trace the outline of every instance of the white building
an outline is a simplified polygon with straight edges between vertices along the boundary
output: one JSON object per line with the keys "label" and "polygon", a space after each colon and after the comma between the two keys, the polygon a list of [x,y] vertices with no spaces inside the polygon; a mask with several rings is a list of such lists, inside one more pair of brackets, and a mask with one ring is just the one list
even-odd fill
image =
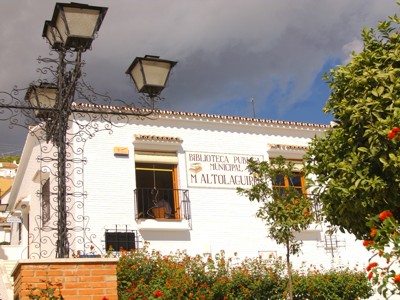
{"label": "white building", "polygon": [[15,177],[18,166],[16,162],[14,161],[13,163],[9,162],[0,162],[0,177],[14,178]]}
{"label": "white building", "polygon": [[11,238],[10,234],[11,224],[9,223],[10,219],[8,217],[8,213],[4,211],[7,209],[10,189],[11,189],[18,166],[16,162],[0,162],[0,245],[9,243]]}
{"label": "white building", "polygon": [[[237,252],[239,258],[269,255],[285,256],[285,249],[268,238],[265,224],[255,216],[258,205],[237,194],[236,187],[250,187],[253,179],[245,170],[248,157],[254,157],[264,161],[282,155],[288,159],[300,162],[311,139],[323,133],[327,129],[325,125],[167,111],[161,111],[153,117],[143,119],[131,117],[127,123],[114,119],[117,125],[112,128],[112,134],[106,128],[107,124],[100,119],[92,120],[88,130],[78,126],[89,122],[89,115],[76,116],[69,132],[68,142],[72,147],[67,158],[68,188],[67,209],[71,251],[88,253],[92,244],[97,253],[105,253],[110,245],[116,250],[120,248],[142,248],[145,240],[150,242],[150,247],[167,253],[185,249],[190,254],[215,254],[223,249],[228,257]],[[54,237],[57,220],[55,212],[57,180],[53,149],[35,138],[40,135],[40,128],[36,128],[28,136],[10,198],[10,210],[24,222],[20,225],[14,224],[12,240],[13,245],[20,244],[21,258],[54,257]],[[301,256],[293,258],[296,267],[304,261],[310,264],[326,266],[366,264],[370,255],[353,235],[345,234],[327,235],[325,225],[318,224],[297,235],[304,243]],[[304,185],[304,180],[299,172],[299,185]]]}

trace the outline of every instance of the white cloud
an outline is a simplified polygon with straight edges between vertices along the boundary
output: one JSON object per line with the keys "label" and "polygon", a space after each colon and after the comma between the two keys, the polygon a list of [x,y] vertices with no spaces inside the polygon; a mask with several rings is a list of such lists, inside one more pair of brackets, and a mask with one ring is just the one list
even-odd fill
{"label": "white cloud", "polygon": [[343,53],[343,64],[345,65],[349,63],[352,59],[351,55],[352,55],[353,51],[356,54],[358,54],[362,52],[363,48],[364,45],[362,40],[360,39],[356,39],[346,44],[342,47]]}

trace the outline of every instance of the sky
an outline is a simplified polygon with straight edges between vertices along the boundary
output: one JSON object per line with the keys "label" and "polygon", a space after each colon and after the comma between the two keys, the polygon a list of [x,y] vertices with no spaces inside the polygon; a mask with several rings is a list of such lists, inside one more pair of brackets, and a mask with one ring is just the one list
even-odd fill
{"label": "sky", "polygon": [[[99,92],[132,102],[139,97],[131,81],[125,72],[135,57],[150,54],[179,62],[173,70],[167,87],[162,94],[165,99],[158,108],[178,111],[203,113],[322,124],[328,124],[333,119],[322,111],[330,93],[327,83],[322,80],[323,74],[331,69],[349,62],[351,51],[362,51],[361,31],[365,27],[376,27],[379,20],[384,20],[400,10],[394,0],[169,0],[86,0],[86,4],[109,7],[91,51],[84,52],[86,80]],[[50,47],[42,37],[44,21],[51,19],[56,1],[52,0],[0,0],[0,91],[10,92],[15,87],[24,88],[39,77],[37,57],[48,57]],[[9,121],[0,121],[0,156],[20,154],[26,138],[26,131],[16,128],[9,129]]]}

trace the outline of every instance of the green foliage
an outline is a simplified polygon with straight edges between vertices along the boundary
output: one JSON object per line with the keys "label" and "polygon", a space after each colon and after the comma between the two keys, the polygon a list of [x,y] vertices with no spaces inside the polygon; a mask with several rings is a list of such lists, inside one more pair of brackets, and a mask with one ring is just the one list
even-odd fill
{"label": "green foliage", "polygon": [[60,283],[53,283],[49,281],[42,280],[44,287],[39,286],[35,287],[31,285],[28,286],[29,293],[28,296],[29,299],[36,300],[48,299],[49,300],[63,300],[64,298],[61,293],[62,284]]}
{"label": "green foliage", "polygon": [[366,277],[364,272],[354,269],[345,268],[325,270],[318,270],[315,266],[311,266],[307,269],[294,272],[293,277],[294,297],[292,298],[296,300],[313,299],[324,299],[335,300],[354,299],[367,298],[372,296],[372,288]]}
{"label": "green foliage", "polygon": [[[235,258],[226,258],[223,251],[214,257],[203,258],[199,256],[191,257],[183,252],[167,255],[163,255],[155,251],[149,252],[147,247],[137,252],[125,252],[121,258],[117,267],[118,287],[118,296],[120,300],[131,299],[154,299],[158,298],[168,300],[184,299],[245,300],[251,299],[264,300],[276,300],[285,299],[288,292],[285,265],[280,258],[260,259],[262,258],[246,259],[239,263]],[[347,269],[318,271],[312,266],[307,269],[296,271],[294,275],[294,299],[298,300],[311,299],[331,300],[339,299],[344,300],[365,299],[372,295],[371,286],[363,272]]]}
{"label": "green foliage", "polygon": [[368,276],[375,285],[378,285],[378,292],[382,294],[386,299],[392,295],[400,295],[400,275],[399,271],[400,247],[400,224],[398,220],[394,218],[392,213],[389,211],[385,211],[368,219],[367,225],[370,229],[370,239],[364,241],[364,246],[373,253],[367,268]]}
{"label": "green foliage", "polygon": [[293,172],[294,164],[283,157],[279,156],[269,162],[265,161],[260,162],[252,159],[248,161],[247,171],[255,177],[255,184],[249,189],[237,188],[238,193],[247,196],[250,201],[259,201],[261,204],[255,216],[263,220],[268,227],[268,236],[286,247],[286,259],[289,279],[288,284],[290,299],[293,299],[293,292],[290,263],[290,255],[299,253],[302,241],[295,239],[294,233],[307,229],[314,220],[314,214],[312,211],[312,203],[310,199],[290,184],[286,187],[273,187],[282,185],[280,182],[285,178],[290,181],[296,174]]}
{"label": "green foliage", "polygon": [[5,157],[0,157],[0,162],[9,162],[13,163],[15,160],[17,164],[18,164],[20,160],[20,156],[7,156]]}
{"label": "green foliage", "polygon": [[362,33],[364,48],[361,53],[352,55],[352,61],[345,66],[340,66],[324,76],[330,87],[331,93],[324,111],[332,114],[338,124],[327,131],[325,135],[314,139],[306,156],[307,174],[315,174],[317,189],[327,221],[343,230],[347,230],[360,238],[366,237],[369,231],[365,223],[366,217],[390,208],[396,216],[400,216],[400,203],[397,198],[400,191],[400,154],[397,146],[387,138],[388,131],[399,123],[400,115],[400,19],[395,15],[384,21],[380,22],[376,29],[364,29]]}
{"label": "green foliage", "polygon": [[238,188],[239,193],[248,197],[250,201],[259,201],[261,205],[258,210],[256,216],[264,221],[268,227],[268,236],[275,240],[279,244],[285,245],[289,244],[289,254],[297,254],[300,249],[301,241],[296,241],[294,237],[294,232],[299,232],[306,229],[314,220],[314,215],[312,211],[312,202],[308,197],[298,192],[295,187],[291,186],[284,188],[273,188],[279,178],[291,178],[295,175],[293,171],[294,165],[291,161],[286,161],[281,155],[269,162],[265,161],[259,162],[250,158],[247,169],[254,177],[256,183],[249,189]]}

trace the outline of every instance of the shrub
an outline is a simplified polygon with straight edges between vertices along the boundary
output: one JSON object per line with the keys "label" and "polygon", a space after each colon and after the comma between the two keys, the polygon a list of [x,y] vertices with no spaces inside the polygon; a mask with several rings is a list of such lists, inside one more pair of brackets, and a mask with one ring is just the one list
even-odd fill
{"label": "shrub", "polygon": [[372,296],[372,288],[370,283],[369,283],[365,272],[354,269],[347,268],[329,269],[331,270],[318,269],[314,266],[311,266],[305,270],[295,272],[293,279],[294,287],[294,299],[300,300],[307,299],[321,299],[332,300],[355,299],[364,299]]}
{"label": "shrub", "polygon": [[[234,300],[246,299],[269,300],[285,299],[288,293],[288,281],[285,264],[280,258],[276,259],[248,258],[237,264],[236,257],[226,258],[223,250],[214,257],[203,258],[199,255],[192,257],[181,251],[168,255],[163,255],[155,250],[150,252],[147,247],[135,252],[124,252],[119,262],[117,269],[119,299],[194,299]],[[371,285],[364,273],[355,269],[344,268],[327,270],[319,270],[315,267],[311,266],[293,272],[294,299],[302,300],[306,299],[327,300],[365,299],[372,295]]]}

